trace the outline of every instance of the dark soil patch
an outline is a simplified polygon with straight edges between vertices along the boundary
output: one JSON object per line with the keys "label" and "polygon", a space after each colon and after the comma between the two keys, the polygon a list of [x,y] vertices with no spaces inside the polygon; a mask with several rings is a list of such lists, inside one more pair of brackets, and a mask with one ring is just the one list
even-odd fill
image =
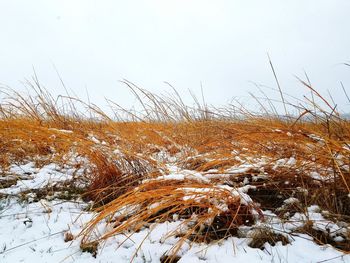
{"label": "dark soil patch", "polygon": [[262,250],[266,249],[265,248],[265,244],[267,243],[271,245],[271,246],[275,246],[279,241],[283,244],[281,245],[286,245],[290,243],[288,238],[280,233],[276,233],[268,229],[261,229],[256,231],[248,245],[253,248],[258,248]]}
{"label": "dark soil patch", "polygon": [[16,185],[17,181],[17,179],[15,178],[11,179],[13,178],[9,179],[4,179],[0,178],[0,189],[8,188],[12,186],[12,185]]}
{"label": "dark soil patch", "polygon": [[160,262],[163,263],[174,263],[178,262],[181,258],[181,257],[174,255],[172,256],[164,255],[160,258]]}

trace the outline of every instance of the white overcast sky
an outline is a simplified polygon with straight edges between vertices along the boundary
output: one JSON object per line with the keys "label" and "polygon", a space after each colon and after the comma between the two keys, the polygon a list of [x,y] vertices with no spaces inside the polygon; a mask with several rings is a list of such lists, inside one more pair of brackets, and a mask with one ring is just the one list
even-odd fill
{"label": "white overcast sky", "polygon": [[268,62],[267,53],[271,56],[284,91],[299,96],[309,92],[296,81],[295,75],[302,77],[304,69],[308,73],[315,88],[327,96],[327,89],[344,111],[350,111],[350,107],[341,89],[340,80],[350,92],[350,68],[341,64],[350,61],[350,0],[240,0],[131,0],[125,1],[79,0],[0,0],[0,82],[18,90],[22,88],[21,81],[32,76],[34,67],[42,83],[54,94],[64,93],[53,66],[54,64],[68,87],[82,97],[88,92],[92,101],[102,105],[104,96],[122,103],[130,104],[134,102],[129,92],[118,80],[127,79],[153,92],[163,92],[169,89],[163,82],[169,82],[185,95],[189,89],[200,95],[200,82],[208,103],[223,104],[236,96],[241,97],[247,96],[247,91],[257,91],[251,82],[276,87]]}

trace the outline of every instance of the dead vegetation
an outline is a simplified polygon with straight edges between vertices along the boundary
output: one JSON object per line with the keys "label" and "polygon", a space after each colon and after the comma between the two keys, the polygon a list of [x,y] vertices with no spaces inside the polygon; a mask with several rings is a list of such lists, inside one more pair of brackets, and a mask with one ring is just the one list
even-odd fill
{"label": "dead vegetation", "polygon": [[[331,236],[335,234],[330,231],[331,230],[322,231],[324,230],[317,229],[312,221],[307,221],[304,225],[296,230],[295,233],[301,233],[306,234],[312,237],[314,241],[315,242],[320,245],[328,244],[333,246],[338,249],[348,252],[350,252],[350,248],[349,237],[344,235],[340,235],[341,239],[340,241],[337,241]],[[346,234],[349,235],[349,233]]]}
{"label": "dead vegetation", "polygon": [[251,239],[248,245],[253,248],[258,248],[262,250],[264,250],[266,243],[271,244],[269,245],[274,246],[278,243],[276,242],[280,242],[283,244],[281,245],[286,245],[290,243],[289,238],[284,235],[280,233],[277,233],[271,230],[266,228],[263,229],[259,229],[255,230],[250,239]]}
{"label": "dead vegetation", "polygon": [[[174,89],[174,96],[159,96],[142,89],[129,82],[125,82],[141,104],[141,110],[137,112],[126,110],[116,103],[109,101],[115,116],[110,118],[98,107],[67,95],[53,98],[41,85],[36,77],[30,85],[35,94],[26,96],[10,90],[3,90],[4,98],[0,106],[0,165],[3,178],[11,165],[33,161],[38,168],[53,162],[63,166],[67,165],[85,168],[82,176],[88,185],[81,194],[88,200],[93,200],[97,215],[82,232],[83,240],[81,249],[96,256],[98,242],[116,234],[135,232],[161,222],[181,221],[177,230],[169,234],[179,240],[173,251],[174,256],[185,241],[208,243],[236,235],[240,226],[252,226],[258,220],[264,220],[262,210],[270,210],[282,219],[288,219],[296,213],[304,213],[309,205],[316,205],[329,212],[329,218],[349,222],[350,204],[349,192],[350,180],[350,122],[339,115],[335,106],[331,105],[307,83],[302,82],[313,94],[313,98],[294,104],[284,99],[284,108],[290,107],[299,113],[293,115],[277,116],[270,100],[271,110],[264,108],[264,114],[249,111],[241,105],[237,107],[215,108],[199,102],[194,98],[195,106],[187,106]],[[266,241],[272,245],[280,241],[284,246],[290,241],[284,235],[273,233],[267,229],[262,229],[252,237],[251,246],[263,248]],[[185,177],[181,180],[165,180],[158,178],[169,174],[167,163],[200,174],[204,179]],[[300,232],[306,233],[322,243],[330,244],[340,249],[348,250],[348,246],[335,243],[306,225]],[[95,234],[96,227],[103,221],[112,228],[105,233]],[[245,193],[234,191],[249,184],[251,186],[246,193],[252,200],[245,200]],[[0,180],[0,188],[16,184],[15,180]],[[178,258],[163,257],[163,262],[176,262]],[[297,202],[285,203],[288,198],[294,198]],[[38,192],[39,198],[47,193]],[[233,171],[232,167],[244,167]],[[346,243],[349,237],[343,237]]]}

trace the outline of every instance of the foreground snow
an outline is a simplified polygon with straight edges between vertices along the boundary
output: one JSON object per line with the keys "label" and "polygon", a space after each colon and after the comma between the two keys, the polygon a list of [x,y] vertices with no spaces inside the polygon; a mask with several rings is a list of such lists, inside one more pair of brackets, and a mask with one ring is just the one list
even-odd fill
{"label": "foreground snow", "polygon": [[[1,252],[0,256],[1,262],[128,262],[132,259],[136,262],[157,262],[176,242],[175,238],[164,239],[168,233],[179,225],[175,222],[159,224],[152,229],[145,229],[138,233],[133,234],[127,242],[124,235],[119,235],[107,241],[98,251],[96,259],[89,253],[80,251],[80,239],[64,242],[64,235],[68,230],[74,235],[78,234],[84,224],[92,217],[92,213],[83,212],[83,208],[87,205],[77,202],[67,202],[58,200],[40,202],[28,204],[21,204],[13,199],[2,201],[2,206],[0,222],[1,244]],[[180,262],[239,262],[317,262],[321,261],[350,262],[350,255],[344,255],[329,246],[319,246],[312,242],[307,235],[294,236],[292,244],[284,246],[280,243],[273,247],[268,245],[264,250],[249,248],[246,238],[231,238],[214,243],[208,246],[197,244],[191,247],[186,246],[182,249]]]}
{"label": "foreground snow", "polygon": [[[58,171],[58,166],[50,165],[40,169],[34,168],[32,163],[11,169],[11,173],[16,174],[19,179],[15,184],[0,191],[4,196],[0,198],[0,262],[120,262],[160,262],[161,257],[167,254],[179,239],[168,235],[181,225],[181,221],[167,222],[152,225],[139,232],[115,236],[100,244],[95,258],[91,253],[83,252],[80,247],[81,237],[78,236],[84,225],[94,216],[93,212],[87,211],[88,204],[79,199],[75,201],[66,201],[53,197],[34,201],[30,193],[26,193],[22,200],[18,194],[29,189],[37,189],[71,179],[72,170]],[[249,237],[242,238],[234,237],[206,244],[185,243],[178,253],[180,258],[178,262],[303,262],[350,262],[350,255],[345,255],[341,252],[328,245],[320,246],[314,243],[311,237],[304,234],[289,236],[291,243],[283,246],[280,241],[274,246],[266,244],[264,250],[248,247]],[[268,220],[262,223],[277,231],[287,231],[297,227],[303,215],[296,213],[294,217],[296,224],[292,220],[288,223],[283,223],[268,211],[264,211],[265,216]],[[325,220],[315,207],[309,207],[309,215],[318,222],[317,226],[321,229],[330,228],[335,233],[341,233],[344,229],[329,221]],[[198,180],[208,180],[200,174],[192,173],[188,171],[177,171],[173,170],[173,175],[164,176],[160,179],[181,179],[187,175]],[[65,242],[67,233],[71,233],[76,239]],[[103,232],[105,227],[102,223],[99,230]],[[296,200],[286,200],[286,204]],[[26,177],[25,174],[30,174],[31,178]],[[340,238],[335,234],[334,238]]]}

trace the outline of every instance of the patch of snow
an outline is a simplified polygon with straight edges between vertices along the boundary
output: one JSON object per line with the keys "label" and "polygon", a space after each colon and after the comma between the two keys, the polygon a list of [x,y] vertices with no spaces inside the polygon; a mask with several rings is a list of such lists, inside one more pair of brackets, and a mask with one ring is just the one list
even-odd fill
{"label": "patch of snow", "polygon": [[245,177],[242,183],[244,184],[242,185],[246,185],[249,184],[249,179],[246,177]]}
{"label": "patch of snow", "polygon": [[291,167],[295,166],[297,162],[295,158],[293,157],[289,157],[291,158],[283,158],[276,161],[275,164],[272,169],[275,170],[279,167],[283,167],[288,166],[286,167]]}
{"label": "patch of snow", "polygon": [[11,167],[10,172],[24,176],[23,175],[27,173],[32,175],[26,179],[18,180],[16,184],[4,189],[0,189],[0,193],[7,194],[17,194],[23,191],[33,189],[37,189],[45,187],[49,185],[54,185],[55,183],[69,180],[73,179],[72,172],[68,173],[59,172],[59,167],[55,164],[50,164],[45,166],[40,169],[38,168],[34,168],[32,163],[18,166],[16,167]]}
{"label": "patch of snow", "polygon": [[307,136],[317,142],[324,142],[324,139],[321,137],[314,134],[310,134]]}
{"label": "patch of snow", "polygon": [[270,177],[266,174],[260,174],[253,176],[252,177],[252,181],[255,182],[259,180],[266,180]]}
{"label": "patch of snow", "polygon": [[182,181],[188,179],[188,180],[192,180],[200,182],[208,183],[211,181],[204,176],[200,173],[195,171],[187,170],[182,170],[181,172],[175,173],[175,172],[165,175],[159,176],[155,178],[143,180],[143,183],[150,181],[154,181],[173,180],[177,180]]}
{"label": "patch of snow", "polygon": [[297,203],[300,201],[296,198],[291,197],[285,200],[284,201],[285,204],[292,204]]}
{"label": "patch of snow", "polygon": [[98,140],[95,136],[91,135],[89,135],[89,139],[93,142],[97,144],[100,144],[101,143],[100,140]]}
{"label": "patch of snow", "polygon": [[286,163],[287,166],[295,166],[297,162],[295,158],[294,157],[290,157],[288,161]]}
{"label": "patch of snow", "polygon": [[49,130],[61,133],[65,133],[70,134],[74,132],[71,130],[59,129],[53,128],[49,128]]}

